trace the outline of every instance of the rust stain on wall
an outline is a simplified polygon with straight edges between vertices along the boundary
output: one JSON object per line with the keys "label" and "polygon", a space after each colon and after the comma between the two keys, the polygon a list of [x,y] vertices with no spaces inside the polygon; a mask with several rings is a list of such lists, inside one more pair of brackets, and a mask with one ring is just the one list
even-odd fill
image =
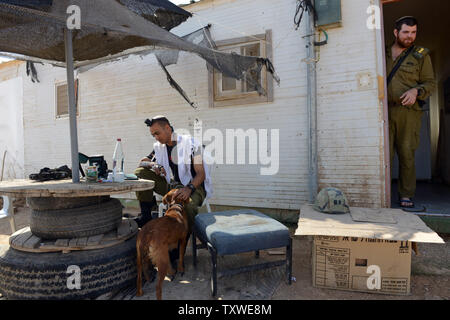
{"label": "rust stain on wall", "polygon": [[13,60],[6,62],[0,63],[0,82],[9,80],[15,78],[19,76],[19,69],[22,64],[25,64],[25,62],[17,60]]}

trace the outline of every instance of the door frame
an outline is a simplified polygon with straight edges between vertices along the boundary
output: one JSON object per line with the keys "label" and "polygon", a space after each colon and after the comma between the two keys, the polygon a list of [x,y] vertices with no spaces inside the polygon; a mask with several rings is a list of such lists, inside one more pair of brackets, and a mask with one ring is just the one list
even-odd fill
{"label": "door frame", "polygon": [[387,87],[386,79],[387,79],[386,69],[385,34],[383,11],[383,5],[389,3],[403,1],[401,0],[376,0],[377,4],[380,9],[380,28],[375,29],[376,33],[377,68],[378,80],[379,102],[383,109],[383,116],[382,116],[384,140],[384,190],[381,192],[384,196],[381,201],[382,207],[391,208],[391,174],[389,134],[388,104]]}

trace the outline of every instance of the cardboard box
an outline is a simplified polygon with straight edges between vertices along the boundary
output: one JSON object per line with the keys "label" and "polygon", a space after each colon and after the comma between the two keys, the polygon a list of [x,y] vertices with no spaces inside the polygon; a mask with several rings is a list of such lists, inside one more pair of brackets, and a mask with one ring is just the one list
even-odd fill
{"label": "cardboard box", "polygon": [[391,294],[410,295],[411,255],[413,242],[445,243],[433,230],[428,228],[418,216],[410,214],[398,209],[384,209],[350,208],[351,213],[338,215],[321,213],[316,211],[309,205],[304,205],[301,209],[296,235],[310,235],[314,236],[312,252],[312,272],[313,286],[323,288]]}
{"label": "cardboard box", "polygon": [[384,240],[376,239],[352,237],[314,236],[313,255],[313,286],[317,287],[370,292],[374,292],[393,294],[410,294],[411,253],[411,243],[407,241]]}

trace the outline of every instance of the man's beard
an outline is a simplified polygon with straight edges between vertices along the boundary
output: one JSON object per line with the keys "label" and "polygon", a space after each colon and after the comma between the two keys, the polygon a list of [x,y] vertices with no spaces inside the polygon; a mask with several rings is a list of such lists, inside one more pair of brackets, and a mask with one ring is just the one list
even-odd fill
{"label": "man's beard", "polygon": [[402,41],[398,36],[396,39],[397,44],[402,48],[406,49],[414,45],[414,41],[410,41],[409,43],[405,42],[408,40],[404,40]]}

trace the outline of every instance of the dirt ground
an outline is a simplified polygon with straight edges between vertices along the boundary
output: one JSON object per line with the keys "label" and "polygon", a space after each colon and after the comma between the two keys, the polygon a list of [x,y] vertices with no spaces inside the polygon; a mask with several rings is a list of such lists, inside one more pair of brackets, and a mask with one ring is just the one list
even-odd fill
{"label": "dirt ground", "polygon": [[[313,288],[312,283],[311,259],[312,237],[293,236],[293,275],[295,279],[290,286],[285,281],[285,267],[280,267],[232,276],[223,277],[218,279],[218,294],[217,299],[222,300],[318,300],[446,300],[450,299],[450,235],[441,235],[445,241],[445,245],[433,244],[419,244],[419,255],[412,254],[411,295],[405,296],[375,294],[325,289]],[[163,298],[171,300],[210,300],[210,272],[209,255],[206,250],[200,250],[198,256],[198,267],[194,269],[192,263],[192,252],[189,245],[186,255],[186,274],[182,277],[178,276],[173,282],[166,280],[163,286]],[[118,299],[155,300],[155,282],[144,284],[144,297],[135,297],[135,288],[128,288],[118,293],[105,295],[100,299]],[[252,254],[220,257],[217,265],[224,267],[251,262],[254,258]],[[15,219],[18,230],[29,225],[30,210],[26,207],[17,209]],[[7,244],[11,231],[8,219],[1,219],[0,224],[0,244]],[[284,255],[278,255],[276,251],[262,251],[258,261],[262,262],[283,259]],[[294,233],[296,227],[291,227],[290,232]]]}
{"label": "dirt ground", "polygon": [[272,298],[276,300],[314,300],[318,299],[327,300],[425,300],[448,300],[450,297],[450,237],[445,237],[445,245],[431,244],[419,244],[419,257],[412,253],[411,295],[405,296],[378,294],[315,288],[312,285],[312,274],[311,259],[312,239],[308,237],[301,237],[295,236],[293,247],[293,274],[296,278],[296,282],[290,286],[284,283],[280,284]]}

